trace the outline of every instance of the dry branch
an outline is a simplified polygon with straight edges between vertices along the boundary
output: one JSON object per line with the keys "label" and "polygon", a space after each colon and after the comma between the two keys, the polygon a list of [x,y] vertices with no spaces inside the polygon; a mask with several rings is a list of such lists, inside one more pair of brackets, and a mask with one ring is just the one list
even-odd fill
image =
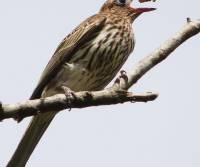
{"label": "dry branch", "polygon": [[192,37],[196,35],[200,32],[200,19],[196,21],[191,21],[188,17],[187,19],[187,23],[175,34],[169,39],[165,42],[158,48],[150,54],[137,63],[135,67],[127,74],[128,79],[126,83],[125,80],[121,79],[120,84],[121,82],[120,87],[127,90],[133,85],[147,72],[155,66],[161,62],[165,59],[178,47],[187,40]]}
{"label": "dry branch", "polygon": [[[127,102],[144,102],[151,101],[156,99],[158,95],[152,93],[136,94],[130,93],[126,91],[133,85],[147,72],[152,68],[165,59],[179,46],[188,39],[200,32],[200,20],[192,21],[189,18],[187,23],[182,29],[163,44],[157,49],[149,55],[140,61],[134,68],[134,69],[129,72],[126,77],[120,77],[116,83],[110,88],[101,91],[91,92],[75,92],[73,96],[68,99],[66,97],[64,94],[57,95],[43,99],[29,100],[21,103],[13,104],[0,104],[0,120],[11,118],[16,118],[20,116],[26,117],[38,114],[40,114],[39,110],[43,112],[49,111],[49,109],[59,111],[67,108],[82,108],[91,106],[106,105],[122,103]],[[70,107],[66,105],[68,100],[70,100]]]}
{"label": "dry branch", "polygon": [[[58,111],[70,108],[83,108],[93,106],[105,105],[109,105],[128,102],[143,102],[152,101],[156,99],[158,95],[153,93],[135,94],[130,93],[125,91],[112,91],[106,89],[102,91],[90,92],[79,92],[73,93],[73,96],[69,97],[67,97],[63,94],[59,94],[43,99],[30,100],[23,102],[15,104],[10,105],[12,104],[3,105],[3,112],[0,113],[0,120],[11,118],[26,117],[50,111]],[[70,106],[69,108],[68,101],[70,101]]]}

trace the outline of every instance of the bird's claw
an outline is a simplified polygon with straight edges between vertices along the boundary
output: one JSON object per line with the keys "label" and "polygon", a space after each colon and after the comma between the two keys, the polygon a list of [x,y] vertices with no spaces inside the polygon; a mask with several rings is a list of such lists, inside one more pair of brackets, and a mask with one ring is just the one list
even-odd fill
{"label": "bird's claw", "polygon": [[65,86],[62,86],[62,90],[63,90],[66,97],[66,102],[67,106],[69,109],[70,112],[71,110],[72,105],[71,102],[71,98],[75,97],[74,91],[73,91],[69,88]]}
{"label": "bird's claw", "polygon": [[119,84],[120,82],[121,77],[122,78],[122,80],[123,78],[126,83],[128,81],[128,77],[126,71],[125,70],[121,70],[120,72],[120,76],[116,78],[118,79],[114,80],[116,81],[114,82]]}
{"label": "bird's claw", "polygon": [[118,77],[125,79],[123,80],[128,80],[128,78],[127,74],[125,70],[121,70],[120,72],[120,76]]}

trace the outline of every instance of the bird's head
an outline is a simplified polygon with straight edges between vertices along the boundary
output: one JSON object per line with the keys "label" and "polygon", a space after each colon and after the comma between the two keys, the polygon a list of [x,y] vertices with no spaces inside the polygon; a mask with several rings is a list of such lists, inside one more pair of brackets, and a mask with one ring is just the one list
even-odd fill
{"label": "bird's head", "polygon": [[131,21],[134,21],[135,19],[136,18],[141,14],[145,12],[149,12],[155,10],[155,8],[137,8],[131,7],[131,4],[133,0],[107,0],[102,7],[100,11],[101,12],[105,12],[110,13],[115,15],[119,15],[123,17],[127,17],[131,19]]}

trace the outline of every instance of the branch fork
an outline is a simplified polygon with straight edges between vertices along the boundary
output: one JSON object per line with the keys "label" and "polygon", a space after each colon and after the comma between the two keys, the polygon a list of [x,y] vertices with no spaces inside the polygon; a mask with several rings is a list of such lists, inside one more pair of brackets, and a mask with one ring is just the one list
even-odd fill
{"label": "branch fork", "polygon": [[129,92],[128,93],[128,89],[135,84],[136,84],[139,79],[151,69],[168,57],[174,50],[187,40],[192,37],[196,35],[200,32],[200,20],[193,21],[188,18],[186,25],[173,36],[165,42],[158,48],[139,62],[136,65],[128,74],[122,71],[120,77],[118,77],[116,81],[111,88],[109,88],[99,91],[95,91],[89,92],[85,91],[81,92],[73,92],[73,96],[67,96],[64,94],[58,94],[50,97],[33,100],[29,100],[15,104],[2,104],[0,101],[0,121],[11,118],[27,117],[39,114],[46,112],[50,109],[50,111],[60,111],[69,108],[69,104],[67,103],[70,99],[70,108],[82,108],[94,106],[105,105],[109,105],[122,103],[129,102],[146,102],[155,100],[158,96],[158,94],[149,92],[141,94],[137,94]]}

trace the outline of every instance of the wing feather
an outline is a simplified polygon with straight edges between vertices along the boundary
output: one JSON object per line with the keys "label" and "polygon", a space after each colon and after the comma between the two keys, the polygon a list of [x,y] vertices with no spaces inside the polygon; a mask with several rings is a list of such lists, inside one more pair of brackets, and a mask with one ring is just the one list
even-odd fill
{"label": "wing feather", "polygon": [[43,90],[46,85],[55,75],[64,62],[71,60],[70,59],[78,49],[80,47],[88,40],[88,37],[96,35],[97,36],[100,32],[104,25],[106,18],[105,16],[98,15],[94,15],[83,22],[70,34],[63,40],[56,50],[54,54],[47,65],[44,71],[43,72],[38,84],[30,98],[31,99],[39,98],[41,95]]}

